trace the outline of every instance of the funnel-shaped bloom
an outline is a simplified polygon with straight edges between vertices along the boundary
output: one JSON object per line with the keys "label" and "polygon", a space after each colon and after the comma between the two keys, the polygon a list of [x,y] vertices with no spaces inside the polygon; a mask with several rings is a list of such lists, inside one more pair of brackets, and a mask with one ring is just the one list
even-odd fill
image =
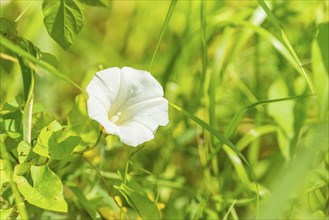
{"label": "funnel-shaped bloom", "polygon": [[168,102],[163,96],[163,90],[161,86],[151,74],[146,71],[134,69],[129,67],[124,67],[121,69],[114,67],[97,72],[87,87],[87,92],[89,96],[87,104],[89,116],[101,124],[107,133],[119,136],[121,141],[126,144],[134,147],[154,138],[154,134],[158,126],[165,126],[168,122]]}

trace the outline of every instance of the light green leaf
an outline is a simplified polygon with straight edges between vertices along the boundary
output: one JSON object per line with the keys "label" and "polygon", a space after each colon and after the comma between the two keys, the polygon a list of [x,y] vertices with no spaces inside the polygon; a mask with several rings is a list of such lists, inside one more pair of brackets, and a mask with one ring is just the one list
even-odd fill
{"label": "light green leaf", "polygon": [[329,72],[329,34],[329,24],[328,22],[326,23],[319,24],[319,32],[317,38],[317,42],[319,46],[321,52],[322,60],[327,71],[327,75]]}
{"label": "light green leaf", "polygon": [[75,38],[80,31],[83,25],[83,11],[82,7],[79,2],[80,1],[74,0],[44,0],[42,7],[44,15],[44,23],[49,34],[65,51],[72,45]]}
{"label": "light green leaf", "polygon": [[8,208],[10,209],[1,209],[0,212],[0,219],[11,219],[10,216],[12,213],[14,209],[12,208]]}
{"label": "light green leaf", "polygon": [[19,163],[23,163],[25,161],[29,154],[31,150],[31,148],[30,144],[25,141],[21,141],[18,146],[17,148],[18,156]]}
{"label": "light green leaf", "polygon": [[57,121],[53,121],[46,127],[42,129],[38,138],[37,143],[33,150],[36,153],[42,156],[43,156],[54,159],[61,159],[67,157],[79,143],[80,142],[80,138],[76,136],[70,136],[66,138],[62,141],[60,140],[63,139],[62,134],[62,127]]}
{"label": "light green leaf", "polygon": [[64,199],[63,194],[63,186],[58,176],[49,169],[47,165],[42,166],[31,166],[31,174],[33,182],[33,188],[28,182],[25,177],[21,176],[14,176],[14,180],[17,184],[18,189],[20,192],[30,204],[34,205],[41,208],[53,211],[62,212],[67,212],[67,205]]}
{"label": "light green leaf", "polygon": [[[37,139],[41,131],[44,127],[48,125],[55,119],[46,112],[37,112],[39,113],[34,113],[32,117],[32,139]],[[36,106],[35,104],[34,107]]]}

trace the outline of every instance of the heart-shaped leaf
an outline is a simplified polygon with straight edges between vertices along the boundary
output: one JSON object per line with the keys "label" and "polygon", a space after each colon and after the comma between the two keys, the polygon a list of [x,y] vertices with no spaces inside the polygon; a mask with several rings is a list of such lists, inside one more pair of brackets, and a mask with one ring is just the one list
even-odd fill
{"label": "heart-shaped leaf", "polygon": [[37,206],[41,208],[53,211],[62,212],[67,212],[67,204],[64,199],[63,194],[63,186],[60,180],[57,175],[50,170],[47,165],[42,166],[31,166],[31,174],[33,182],[33,188],[24,176],[17,176],[19,175],[14,176],[14,180],[17,184],[18,189],[20,192],[30,204]]}

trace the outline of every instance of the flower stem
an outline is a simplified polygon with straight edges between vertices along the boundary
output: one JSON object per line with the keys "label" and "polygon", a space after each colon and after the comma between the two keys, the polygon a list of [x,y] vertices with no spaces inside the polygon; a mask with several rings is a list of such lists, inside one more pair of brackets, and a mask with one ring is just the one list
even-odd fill
{"label": "flower stem", "polygon": [[129,169],[130,160],[131,156],[131,147],[129,147],[127,160],[125,170],[124,181],[123,179],[124,185],[126,185],[127,177]]}

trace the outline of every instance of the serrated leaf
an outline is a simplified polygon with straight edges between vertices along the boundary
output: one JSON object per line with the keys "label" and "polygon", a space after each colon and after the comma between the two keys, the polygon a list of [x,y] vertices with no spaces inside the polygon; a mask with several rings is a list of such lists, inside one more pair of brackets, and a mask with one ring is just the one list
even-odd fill
{"label": "serrated leaf", "polygon": [[31,174],[33,182],[33,188],[29,183],[24,176],[14,176],[14,179],[17,184],[18,189],[20,192],[30,204],[34,205],[41,208],[53,211],[62,212],[67,212],[68,208],[63,196],[63,186],[59,177],[49,169],[47,165],[42,166],[31,166]]}
{"label": "serrated leaf", "polygon": [[18,146],[17,148],[18,156],[19,163],[23,163],[27,158],[31,150],[31,148],[30,144],[25,141],[21,141]]}
{"label": "serrated leaf", "polygon": [[49,34],[65,51],[72,45],[75,38],[80,31],[83,25],[83,12],[82,7],[79,2],[80,1],[74,0],[44,0],[42,7],[44,15],[44,23]]}
{"label": "serrated leaf", "polygon": [[66,138],[62,141],[60,140],[63,139],[62,134],[62,127],[57,121],[53,121],[46,127],[42,129],[38,138],[37,143],[33,150],[36,153],[42,156],[54,159],[62,159],[70,155],[70,154],[73,150],[80,142],[80,138],[76,136],[70,136]]}

